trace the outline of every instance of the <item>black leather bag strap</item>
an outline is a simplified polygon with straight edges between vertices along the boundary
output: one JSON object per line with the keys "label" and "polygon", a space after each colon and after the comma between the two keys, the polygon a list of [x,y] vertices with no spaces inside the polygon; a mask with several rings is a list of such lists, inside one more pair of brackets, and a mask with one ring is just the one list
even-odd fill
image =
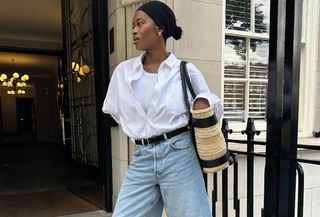
{"label": "black leather bag strap", "polygon": [[187,62],[185,61],[181,61],[180,68],[180,72],[182,85],[184,97],[185,104],[188,110],[190,109],[190,104],[188,95],[188,91],[187,88],[188,88],[193,98],[193,100],[196,96],[195,92],[192,86],[188,73],[186,66]]}
{"label": "black leather bag strap", "polygon": [[186,64],[188,63],[186,62],[184,66],[184,71],[183,71],[185,76],[185,80],[187,84],[188,88],[189,89],[191,94],[193,98],[193,100],[196,96],[196,95],[191,82],[187,69]]}
{"label": "black leather bag strap", "polygon": [[[192,86],[191,83],[187,70],[186,66],[187,62],[185,61],[181,61],[180,67],[180,71],[182,86],[184,97],[184,101],[189,114],[189,129],[191,133],[193,142],[193,144],[195,147],[196,154],[199,161],[200,163],[201,161],[198,151],[197,150],[193,124],[192,119],[192,115],[190,111],[190,105],[187,88],[187,86],[193,98],[193,100],[196,96],[196,95]],[[200,166],[202,167],[201,163]]]}
{"label": "black leather bag strap", "polygon": [[184,98],[184,102],[187,109],[189,110],[190,106],[190,105],[187,92],[185,77],[185,67],[186,63],[185,61],[181,61],[180,68],[180,72],[182,87]]}

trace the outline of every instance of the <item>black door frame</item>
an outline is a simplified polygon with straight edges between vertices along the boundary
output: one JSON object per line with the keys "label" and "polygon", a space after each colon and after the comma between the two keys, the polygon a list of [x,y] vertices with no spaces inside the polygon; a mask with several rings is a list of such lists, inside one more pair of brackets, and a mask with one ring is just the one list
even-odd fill
{"label": "black door frame", "polygon": [[103,102],[106,94],[109,83],[109,69],[108,34],[108,10],[107,1],[103,0],[93,0],[92,8],[94,17],[93,18],[94,55],[94,64],[96,68],[95,80],[96,94],[96,109],[98,140],[98,144],[100,144],[98,148],[99,154],[99,158],[101,161],[101,168],[103,172],[103,176],[105,191],[105,207],[107,212],[111,212],[113,204],[112,203],[113,188],[112,177],[112,160],[111,137],[111,120],[109,115],[103,115],[102,110]]}

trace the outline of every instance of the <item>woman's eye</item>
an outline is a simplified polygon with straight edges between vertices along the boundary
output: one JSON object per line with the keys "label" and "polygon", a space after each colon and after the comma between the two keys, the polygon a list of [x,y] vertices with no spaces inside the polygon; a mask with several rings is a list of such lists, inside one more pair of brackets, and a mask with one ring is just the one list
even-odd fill
{"label": "woman's eye", "polygon": [[141,22],[137,22],[137,23],[132,25],[132,29],[133,29],[137,26],[140,27],[145,23]]}

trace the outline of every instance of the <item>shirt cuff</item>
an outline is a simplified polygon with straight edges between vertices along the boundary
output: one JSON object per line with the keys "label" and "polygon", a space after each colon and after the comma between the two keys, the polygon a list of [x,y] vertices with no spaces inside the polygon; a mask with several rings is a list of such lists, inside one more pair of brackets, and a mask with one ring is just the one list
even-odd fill
{"label": "shirt cuff", "polygon": [[218,120],[222,117],[223,113],[223,106],[219,97],[211,93],[201,93],[196,96],[196,97],[193,101],[191,106],[193,107],[194,105],[195,100],[198,98],[203,98],[207,99],[210,105],[211,106],[212,106],[215,112],[215,114]]}

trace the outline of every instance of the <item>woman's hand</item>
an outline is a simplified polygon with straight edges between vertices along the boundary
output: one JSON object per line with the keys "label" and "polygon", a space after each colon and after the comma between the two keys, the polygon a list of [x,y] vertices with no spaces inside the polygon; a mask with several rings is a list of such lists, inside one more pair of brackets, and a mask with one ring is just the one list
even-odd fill
{"label": "woman's hand", "polygon": [[203,98],[197,98],[194,103],[193,105],[193,109],[196,110],[207,108],[210,106],[210,105],[207,99]]}

